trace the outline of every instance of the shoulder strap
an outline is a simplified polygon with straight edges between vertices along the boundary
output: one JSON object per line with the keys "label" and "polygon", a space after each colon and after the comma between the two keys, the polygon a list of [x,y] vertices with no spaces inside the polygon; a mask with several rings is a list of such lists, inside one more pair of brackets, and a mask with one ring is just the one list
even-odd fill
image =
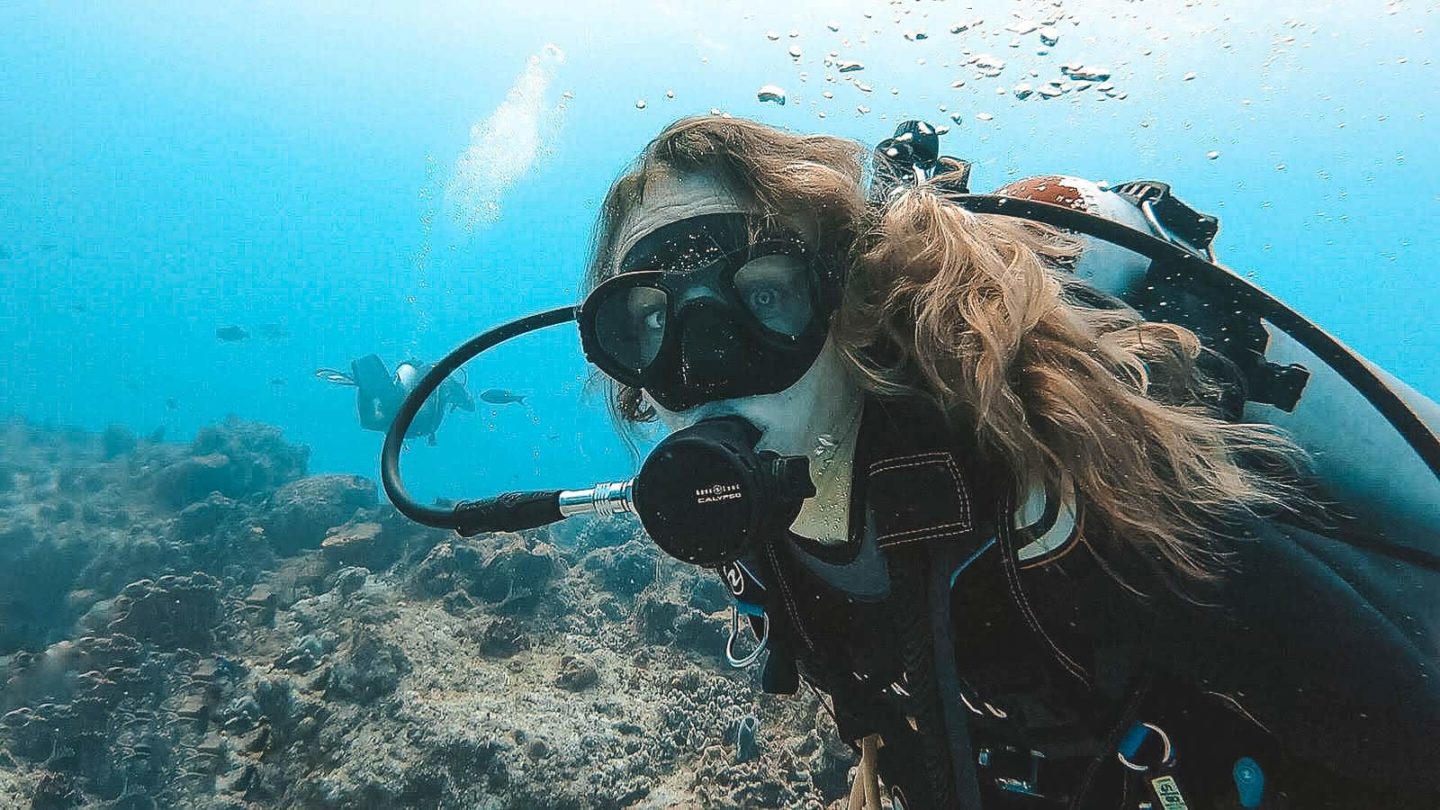
{"label": "shoulder strap", "polygon": [[857,493],[862,493],[893,582],[889,606],[905,681],[903,687],[911,710],[909,738],[887,756],[880,750],[882,773],[928,795],[912,798],[912,806],[980,808],[981,797],[969,724],[965,713],[950,614],[951,574],[987,545],[991,525],[988,493],[976,486],[965,465],[975,454],[957,454],[954,436],[937,416],[919,408],[876,401],[868,405],[862,429],[866,438],[862,469],[857,469]]}

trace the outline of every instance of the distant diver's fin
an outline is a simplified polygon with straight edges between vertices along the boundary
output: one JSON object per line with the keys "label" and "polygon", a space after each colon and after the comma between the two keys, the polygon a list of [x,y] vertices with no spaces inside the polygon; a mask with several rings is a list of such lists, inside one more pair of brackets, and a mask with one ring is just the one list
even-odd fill
{"label": "distant diver's fin", "polygon": [[338,370],[327,368],[319,368],[314,371],[314,376],[323,381],[338,385],[351,386],[358,385],[350,375]]}
{"label": "distant diver's fin", "polygon": [[[404,393],[399,387],[381,359],[376,355],[372,354],[352,361],[352,378],[354,383],[373,396],[382,397],[387,403],[392,399],[403,399]],[[399,402],[395,401],[394,407],[398,407]]]}

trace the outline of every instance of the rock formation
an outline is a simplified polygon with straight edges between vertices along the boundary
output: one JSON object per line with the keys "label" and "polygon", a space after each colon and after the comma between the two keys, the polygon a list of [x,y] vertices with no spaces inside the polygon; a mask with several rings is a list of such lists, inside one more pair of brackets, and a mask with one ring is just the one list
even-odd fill
{"label": "rock formation", "polygon": [[759,692],[756,673],[731,671],[722,660],[729,597],[714,578],[658,555],[635,524],[617,520],[466,539],[411,524],[378,499],[374,483],[352,476],[306,476],[306,450],[289,445],[275,428],[233,420],[202,431],[189,447],[144,440],[118,426],[98,435],[42,429],[17,421],[0,425],[0,798],[0,806],[45,808],[462,807],[504,808],[829,807],[842,796],[853,756],[814,697],[775,698]]}

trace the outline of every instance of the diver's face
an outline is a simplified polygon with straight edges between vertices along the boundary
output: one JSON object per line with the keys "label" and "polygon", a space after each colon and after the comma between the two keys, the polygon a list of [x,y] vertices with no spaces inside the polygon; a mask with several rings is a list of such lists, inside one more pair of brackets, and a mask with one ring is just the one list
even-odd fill
{"label": "diver's face", "polygon": [[654,408],[660,421],[672,432],[717,416],[739,415],[757,427],[762,434],[756,448],[772,450],[783,455],[806,455],[815,450],[818,439],[841,428],[845,413],[860,390],[850,377],[843,360],[831,341],[827,340],[815,362],[795,384],[777,393],[714,401],[681,412],[669,411],[648,397],[646,401]]}
{"label": "diver's face", "polygon": [[[675,412],[664,407],[647,395],[646,399],[667,428],[677,430],[715,416],[738,415],[753,423],[763,434],[758,446],[787,455],[805,455],[813,449],[818,437],[834,429],[844,410],[851,406],[858,389],[848,376],[843,359],[828,339],[814,361],[796,383],[775,393],[716,400]],[[622,222],[616,257],[624,257],[643,237],[677,221],[709,214],[745,213],[750,209],[720,181],[705,175],[662,176],[646,184],[643,202]],[[791,222],[792,227],[814,241],[814,224]]]}

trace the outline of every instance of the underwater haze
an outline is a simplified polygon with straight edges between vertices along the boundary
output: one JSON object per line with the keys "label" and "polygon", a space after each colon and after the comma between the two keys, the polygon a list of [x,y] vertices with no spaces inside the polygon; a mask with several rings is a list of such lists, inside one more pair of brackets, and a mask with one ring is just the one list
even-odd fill
{"label": "underwater haze", "polygon": [[[1164,182],[1195,209],[1221,217],[1217,258],[1428,397],[1440,399],[1440,274],[1436,262],[1440,5],[1416,0],[890,0],[654,0],[650,2],[8,2],[0,3],[0,344],[8,348],[0,381],[0,807],[799,807],[840,808],[855,758],[814,694],[776,698],[724,663],[732,600],[716,576],[661,555],[632,521],[569,521],[535,532],[463,538],[404,520],[376,489],[383,433],[361,427],[351,361],[433,362],[490,326],[578,301],[596,219],[608,188],[653,136],[680,116],[715,112],[877,144],[910,118],[942,127],[941,152],[974,162],[970,187],[982,193],[1034,174]],[[475,408],[449,412],[434,437],[411,437],[402,456],[405,481],[418,502],[587,485],[633,475],[641,446],[617,432],[572,323],[512,341],[468,364],[462,379]]]}
{"label": "underwater haze", "polygon": [[[114,422],[179,441],[229,414],[275,424],[312,450],[312,470],[375,473],[381,435],[357,429],[352,391],[316,380],[312,372],[374,352],[392,366],[408,356],[431,361],[488,325],[575,300],[598,204],[610,182],[665,122],[716,109],[792,128],[880,141],[907,117],[949,126],[944,151],[975,161],[973,187],[984,191],[1029,174],[1062,173],[1107,180],[1162,179],[1190,204],[1222,217],[1219,257],[1430,397],[1440,394],[1434,237],[1440,153],[1430,146],[1437,95],[1433,3],[1066,2],[1053,47],[1017,22],[1044,18],[1051,3],[984,2],[446,3],[5,4],[0,10],[0,275],[0,337],[11,350],[0,388],[0,414],[98,430]],[[489,354],[468,369],[472,394],[493,387],[529,394],[526,405],[491,406],[447,418],[435,448],[413,441],[404,462],[417,495],[467,497],[501,488],[575,484],[627,472],[633,464],[587,382],[573,327],[561,327]],[[1113,89],[1017,99],[1015,85],[1061,79],[1060,65],[1107,67]],[[785,90],[785,106],[756,98],[765,84]],[[864,68],[837,74],[831,52]],[[249,336],[225,342],[216,332],[234,325]],[[1004,62],[990,77],[975,57]]]}

